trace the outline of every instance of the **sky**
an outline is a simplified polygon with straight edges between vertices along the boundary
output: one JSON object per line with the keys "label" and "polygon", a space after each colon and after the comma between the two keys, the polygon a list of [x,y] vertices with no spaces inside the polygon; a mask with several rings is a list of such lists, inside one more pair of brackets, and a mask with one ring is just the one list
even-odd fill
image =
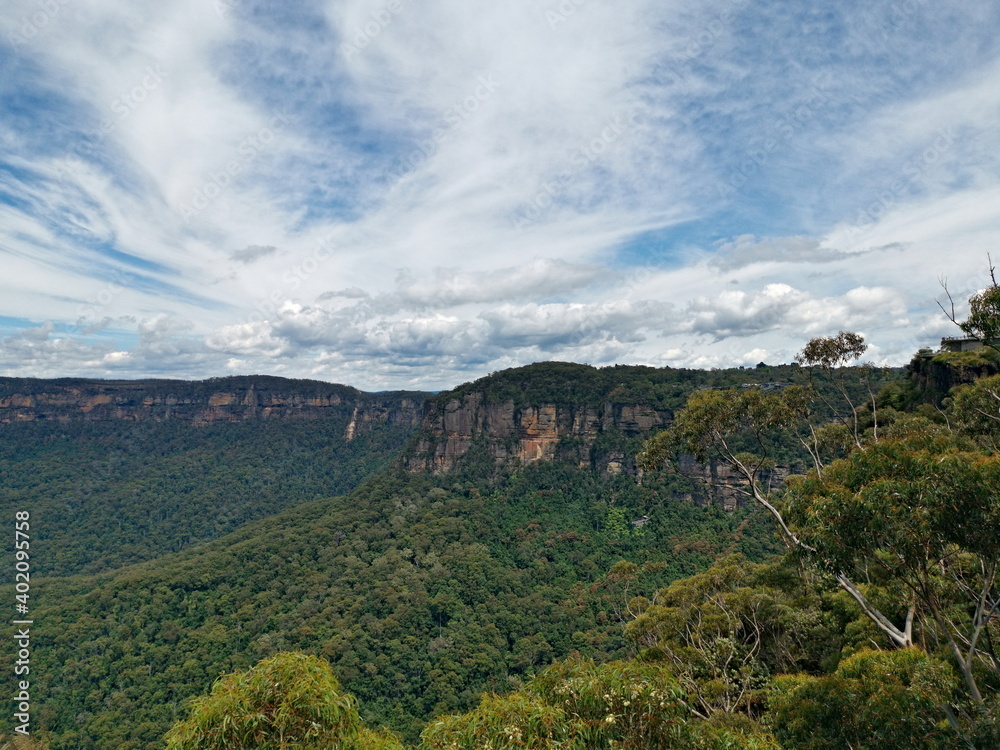
{"label": "sky", "polygon": [[1000,257],[1000,4],[978,0],[870,0],[817,4],[786,0],[504,0],[305,0],[289,3],[242,0],[7,0],[0,15],[0,376],[203,379],[234,374],[268,374],[345,383],[366,390],[449,388],[497,370],[546,360],[702,368],[788,363],[809,339],[848,330],[864,334],[873,364],[902,365],[919,349],[959,332],[937,305],[951,293],[960,316],[966,299],[989,282],[989,257]]}

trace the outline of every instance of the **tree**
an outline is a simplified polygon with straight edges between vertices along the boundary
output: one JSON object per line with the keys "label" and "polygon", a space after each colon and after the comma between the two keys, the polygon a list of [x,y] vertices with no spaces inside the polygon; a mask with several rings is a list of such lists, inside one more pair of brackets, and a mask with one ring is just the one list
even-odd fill
{"label": "tree", "polygon": [[[746,486],[737,490],[766,509],[778,524],[787,543],[797,547],[799,542],[771,501],[769,486],[763,474],[772,464],[768,436],[778,430],[790,428],[804,419],[810,397],[808,390],[800,387],[790,387],[771,394],[756,388],[697,391],[690,396],[686,407],[675,414],[671,428],[648,439],[638,457],[639,466],[646,472],[661,468],[680,452],[690,453],[703,462],[712,457],[718,457],[731,466],[746,482]],[[740,450],[748,446],[750,451]]]}
{"label": "tree", "polygon": [[[823,396],[821,391],[816,391],[817,396],[821,399],[829,411],[828,417],[844,425],[848,428],[856,446],[861,447],[861,425],[858,406],[851,397],[842,371],[843,366],[860,358],[868,348],[862,335],[851,332],[840,331],[835,337],[818,337],[809,341],[795,359],[802,365],[813,367],[818,366],[827,373],[843,401],[839,406]],[[818,440],[815,430],[811,430],[811,441],[804,442],[815,462],[820,462]],[[864,378],[873,414],[875,414],[875,396],[869,385],[869,378]],[[877,439],[877,420],[875,426],[875,434]]]}
{"label": "tree", "polygon": [[990,285],[981,291],[969,298],[970,314],[965,321],[959,322],[952,297],[945,280],[941,282],[949,301],[949,308],[945,308],[943,304],[938,303],[945,315],[968,336],[976,338],[985,345],[1000,352],[1000,288],[995,277],[995,269],[988,255],[990,281]]}
{"label": "tree", "polygon": [[830,369],[844,365],[857,359],[864,354],[868,347],[861,335],[851,332],[840,331],[835,337],[818,337],[810,340],[800,353],[796,357],[796,361],[808,365],[819,365],[826,369]]}
{"label": "tree", "polygon": [[997,343],[1000,338],[1000,288],[994,283],[969,299],[970,313],[968,319],[960,324],[960,328],[968,335],[977,338],[985,345],[999,350]]}
{"label": "tree", "polygon": [[0,735],[0,740],[4,741],[0,745],[0,750],[47,750],[47,745],[29,735],[23,735],[15,734],[9,739]]}
{"label": "tree", "polygon": [[944,710],[953,688],[953,676],[947,664],[912,647],[890,652],[862,651],[843,661],[834,674],[820,677],[794,675],[777,678],[770,692],[771,724],[783,746],[800,750],[848,750],[864,748],[920,750],[949,750],[961,747],[956,736],[948,727]]}
{"label": "tree", "polygon": [[226,675],[217,680],[210,695],[192,701],[190,716],[173,727],[166,737],[168,750],[240,750],[254,748],[265,750],[296,747],[318,750],[358,748],[360,721],[353,696],[341,693],[339,683],[328,663],[316,657],[302,653],[283,652],[264,660],[249,670]]}
{"label": "tree", "polygon": [[721,714],[744,713],[753,717],[762,711],[762,691],[771,673],[817,664],[825,650],[837,648],[837,639],[825,623],[816,597],[811,599],[782,590],[776,583],[782,580],[781,565],[757,566],[736,555],[716,562],[708,571],[677,581],[661,591],[625,629],[629,640],[646,649],[642,657],[666,661],[687,695],[686,702],[697,716],[707,718]]}
{"label": "tree", "polygon": [[[757,475],[766,458],[768,432],[804,419],[793,397],[770,393],[748,396],[736,391],[695,393],[667,433],[647,443],[646,462],[659,461],[671,451],[685,451],[701,457],[710,453],[730,464],[746,480],[745,492],[773,516],[789,548],[814,569],[830,575],[895,647],[920,646],[950,660],[961,674],[963,688],[947,709],[953,725],[971,746],[975,736],[995,737],[995,696],[1000,683],[1000,659],[993,648],[1000,635],[1000,459],[995,450],[1000,424],[1000,386],[992,379],[957,392],[943,425],[921,416],[887,413],[881,432],[855,418],[847,454],[828,463],[818,459],[805,477],[790,478],[785,493],[770,492]],[[830,365],[860,349],[861,340],[841,334],[834,339],[811,342],[801,360]],[[749,444],[757,450],[739,453],[735,446]]]}
{"label": "tree", "polygon": [[[788,523],[771,488],[762,479],[762,470],[769,466],[769,437],[779,430],[808,426],[813,439],[800,438],[805,446],[817,451],[820,444],[816,431],[808,420],[811,393],[809,389],[792,386],[773,393],[754,388],[723,391],[700,391],[692,394],[686,407],[677,413],[670,428],[648,440],[638,458],[643,469],[659,468],[678,452],[687,452],[702,460],[714,455],[729,464],[747,483],[741,491],[770,514],[790,550],[815,557],[817,550],[803,535],[803,530],[794,528]],[[898,626],[867,599],[862,590],[844,571],[831,569],[839,586],[851,596],[869,618],[899,647],[913,646],[911,609],[902,628]],[[813,339],[800,356],[805,361],[838,363],[862,349],[863,340],[855,335],[842,333],[832,339]],[[863,435],[858,425],[855,429],[855,448],[863,451]],[[817,452],[814,456],[816,475],[822,476],[823,463]],[[752,451],[739,451],[740,444],[749,446]]]}
{"label": "tree", "polygon": [[618,748],[626,750],[778,750],[772,736],[750,720],[735,727],[719,726],[697,719],[690,711],[669,669],[663,664],[623,661],[598,665],[590,661],[570,660],[554,664],[520,690],[506,696],[486,695],[477,708],[467,714],[437,718],[427,726],[422,736],[421,750],[580,750],[596,748]]}
{"label": "tree", "polygon": [[951,403],[951,408],[956,426],[964,433],[972,437],[985,449],[994,452],[1000,451],[1000,376],[990,376],[978,380],[953,391]]}
{"label": "tree", "polygon": [[994,621],[1000,609],[1000,455],[979,450],[972,441],[924,418],[910,417],[895,423],[886,438],[833,463],[822,473],[791,480],[785,500],[786,517],[794,527],[805,529],[812,558],[840,576],[888,582],[899,600],[910,603],[906,629],[911,632],[915,616],[919,618],[924,644],[939,644],[949,653],[964,678],[967,693],[978,713],[987,701],[980,683],[1000,684],[1000,662],[990,646],[999,631]]}

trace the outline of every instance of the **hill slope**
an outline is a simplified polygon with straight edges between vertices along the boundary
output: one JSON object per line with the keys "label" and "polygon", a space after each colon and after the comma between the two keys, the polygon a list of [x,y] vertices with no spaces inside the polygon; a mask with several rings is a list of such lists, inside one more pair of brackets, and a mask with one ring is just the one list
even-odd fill
{"label": "hill slope", "polygon": [[[301,503],[199,547],[102,575],[42,580],[35,619],[39,640],[32,667],[41,708],[36,721],[54,748],[159,748],[163,732],[180,716],[185,698],[205,693],[219,673],[248,666],[280,649],[300,649],[330,658],[347,690],[357,695],[369,722],[389,725],[413,739],[425,721],[441,713],[469,710],[483,691],[513,688],[552,660],[576,652],[602,660],[627,654],[619,614],[628,598],[704,568],[719,555],[735,551],[757,560],[775,550],[769,524],[749,509],[724,512],[719,503],[692,504],[693,484],[675,475],[635,482],[633,456],[644,438],[698,387],[784,382],[806,377],[794,367],[702,373],[641,368],[604,368],[548,363],[501,373],[428,400],[420,430],[395,465],[344,496]],[[650,565],[645,591],[628,590],[627,582],[606,573],[621,559]],[[538,440],[536,414],[553,414],[545,449],[528,454],[519,453],[524,440]],[[470,409],[498,407],[510,421],[476,420]],[[452,429],[441,415],[468,412],[468,433]],[[434,464],[437,444],[455,444],[448,467]],[[591,413],[611,416],[597,421],[564,417]],[[645,423],[621,415],[651,415]],[[8,668],[9,656],[0,653],[0,669]]]}
{"label": "hill slope", "polygon": [[246,523],[306,501],[345,492],[389,463],[418,424],[425,393],[366,394],[346,386],[266,377],[240,377],[198,382],[168,381],[0,380],[0,506],[6,513],[30,508],[39,537],[35,550],[44,576],[98,571],[146,560],[224,535]]}

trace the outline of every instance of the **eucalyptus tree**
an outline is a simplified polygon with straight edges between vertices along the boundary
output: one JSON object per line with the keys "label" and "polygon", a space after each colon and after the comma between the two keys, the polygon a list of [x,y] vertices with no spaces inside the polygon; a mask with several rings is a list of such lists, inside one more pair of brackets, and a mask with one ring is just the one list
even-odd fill
{"label": "eucalyptus tree", "polygon": [[[902,648],[917,646],[948,656],[962,677],[963,693],[949,708],[953,725],[972,737],[984,724],[994,725],[1000,668],[994,645],[1000,637],[998,570],[1000,563],[1000,458],[995,451],[1000,430],[1000,382],[990,378],[958,391],[941,424],[924,417],[884,411],[876,420],[874,398],[870,415],[841,419],[829,427],[818,427],[807,390],[791,387],[774,392],[751,389],[695,392],[667,430],[648,441],[639,462],[646,470],[662,466],[682,452],[704,461],[713,458],[729,465],[744,482],[736,489],[770,513],[789,549],[814,568],[829,574],[891,643]],[[797,432],[813,455],[813,467],[805,476],[788,478],[787,487],[777,491],[766,482],[777,431]],[[811,341],[799,359],[829,368],[861,350],[863,339],[842,332],[835,338]],[[846,429],[850,437],[839,441],[840,454],[831,461],[821,454],[824,442]]]}
{"label": "eucalyptus tree", "polygon": [[168,750],[280,750],[286,748],[299,748],[317,750],[402,750],[402,746],[394,737],[362,728],[353,696],[343,693],[330,665],[317,657],[302,653],[282,652],[264,660],[251,669],[226,675],[217,680],[210,695],[193,700],[188,718],[176,724],[166,736]]}

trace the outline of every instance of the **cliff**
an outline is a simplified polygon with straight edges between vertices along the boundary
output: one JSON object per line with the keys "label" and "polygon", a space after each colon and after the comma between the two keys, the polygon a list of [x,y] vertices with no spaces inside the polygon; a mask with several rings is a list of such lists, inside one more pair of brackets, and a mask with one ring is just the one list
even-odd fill
{"label": "cliff", "polygon": [[[427,400],[421,427],[399,461],[408,472],[440,475],[485,458],[504,468],[544,461],[560,460],[581,468],[591,468],[606,476],[624,473],[639,478],[636,456],[644,440],[670,424],[675,410],[682,407],[693,390],[706,387],[734,387],[748,383],[766,386],[778,375],[782,383],[802,375],[793,367],[769,368],[768,372],[734,370],[705,372],[659,368],[619,366],[598,369],[584,365],[550,362],[500,372]],[[744,504],[743,481],[724,464],[712,461],[702,465],[689,456],[680,456],[678,472],[691,480],[690,489],[677,495],[698,505],[717,504],[730,510]],[[778,466],[768,479],[779,486],[792,471],[789,466]]]}
{"label": "cliff", "polygon": [[423,402],[428,394],[416,392],[366,393],[347,386],[308,380],[296,380],[265,376],[237,376],[198,381],[154,380],[127,381],[72,379],[44,380],[0,377],[0,423],[47,421],[63,422],[88,421],[182,420],[196,425],[219,421],[236,422],[258,419],[322,419],[349,416],[345,437],[349,440],[373,424],[391,424],[414,427],[420,423]]}
{"label": "cliff", "polygon": [[971,351],[931,353],[927,350],[916,355],[907,367],[910,374],[909,385],[914,395],[913,400],[929,401],[940,407],[942,401],[953,387],[971,383],[980,378],[991,376],[1000,373],[1000,354],[991,348],[983,347]]}
{"label": "cliff", "polygon": [[[727,464],[711,459],[706,463],[700,463],[692,456],[684,454],[679,457],[677,469],[680,474],[695,481],[691,492],[681,495],[684,499],[699,505],[716,504],[728,511],[747,505],[750,501],[744,492],[747,482]],[[762,479],[773,487],[780,487],[793,472],[789,466],[778,465],[768,472],[763,472]]]}
{"label": "cliff", "polygon": [[421,436],[402,460],[407,469],[414,472],[427,471],[437,474],[452,471],[478,440],[483,444],[489,456],[503,463],[546,461],[559,457],[573,461],[582,467],[592,466],[608,473],[635,472],[634,455],[626,455],[625,451],[611,451],[602,456],[596,456],[593,450],[599,437],[613,433],[628,437],[643,436],[667,424],[671,413],[640,404],[617,404],[609,401],[599,405],[555,402],[519,405],[512,399],[492,403],[483,392],[468,392],[440,401],[430,401],[426,404]]}

